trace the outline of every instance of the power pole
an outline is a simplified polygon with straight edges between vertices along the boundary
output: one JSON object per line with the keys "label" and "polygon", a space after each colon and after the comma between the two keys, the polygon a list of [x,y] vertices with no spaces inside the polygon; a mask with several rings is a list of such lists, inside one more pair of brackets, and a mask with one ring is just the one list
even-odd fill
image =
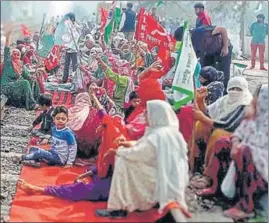
{"label": "power pole", "polygon": [[248,5],[247,1],[242,1],[241,11],[240,22],[240,32],[239,36],[240,34],[241,47],[242,55],[246,54],[245,53],[245,17],[247,6]]}

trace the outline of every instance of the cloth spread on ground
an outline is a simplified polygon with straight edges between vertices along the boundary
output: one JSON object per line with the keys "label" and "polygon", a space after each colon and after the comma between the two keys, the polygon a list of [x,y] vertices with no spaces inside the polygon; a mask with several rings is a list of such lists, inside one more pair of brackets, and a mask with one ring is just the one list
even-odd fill
{"label": "cloth spread on ground", "polygon": [[[23,190],[18,187],[13,201],[10,213],[10,222],[89,222],[141,222],[139,221],[153,222],[162,216],[156,210],[152,209],[146,212],[140,213],[132,213],[126,218],[113,220],[108,218],[95,217],[95,210],[99,209],[103,209],[107,207],[107,202],[94,202],[84,201],[74,202],[61,199],[52,196],[42,195],[32,195],[26,194]],[[40,186],[69,184],[73,183],[76,177],[86,171],[87,167],[77,167],[75,166],[71,169],[62,169],[62,167],[52,166],[54,167],[48,166],[42,164],[42,167],[37,169],[29,167],[23,166],[20,178],[32,184]],[[66,92],[54,92],[54,95],[61,94],[60,99],[63,98]],[[57,100],[57,102],[66,102],[67,100],[61,100]],[[59,105],[61,103],[54,103],[55,105]],[[49,149],[48,145],[45,149]],[[72,98],[70,97],[70,103]]]}

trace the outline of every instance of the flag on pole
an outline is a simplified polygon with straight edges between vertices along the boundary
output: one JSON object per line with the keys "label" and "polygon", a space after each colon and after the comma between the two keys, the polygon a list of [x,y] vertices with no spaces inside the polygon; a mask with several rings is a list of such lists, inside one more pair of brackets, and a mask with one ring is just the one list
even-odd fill
{"label": "flag on pole", "polygon": [[54,45],[54,35],[52,34],[41,34],[41,35],[38,46],[37,52],[38,56],[43,57],[41,58],[46,58],[48,56],[52,49]]}
{"label": "flag on pole", "polygon": [[49,71],[53,69],[59,65],[60,55],[60,46],[58,45],[54,45],[50,52],[49,51],[49,55],[45,58],[44,62],[46,67]]}
{"label": "flag on pole", "polygon": [[158,0],[157,4],[155,5],[158,7],[162,5],[163,5],[164,2],[162,0]]}
{"label": "flag on pole", "polygon": [[117,2],[118,1],[113,1],[110,9],[108,13],[108,14],[104,31],[104,40],[106,44],[109,44],[111,35],[113,31],[118,29],[120,24],[121,18],[121,10]]}
{"label": "flag on pole", "polygon": [[77,29],[73,23],[72,24],[71,20],[65,17],[64,17],[61,22],[57,25],[54,36],[55,38],[55,45],[65,46],[66,47],[75,50],[77,50],[77,46],[76,45],[78,42],[80,35],[79,31]]}
{"label": "flag on pole", "polygon": [[144,42],[148,44],[150,51],[153,47],[164,48],[173,51],[176,43],[176,41],[173,36],[166,31],[156,20],[156,19],[151,16],[148,12],[146,12],[144,8],[141,8],[138,16],[138,20],[136,28],[136,39]]}
{"label": "flag on pole", "polygon": [[173,81],[172,88],[174,92],[174,107],[177,111],[181,106],[186,104],[192,100],[193,100],[194,96],[194,72],[196,71],[197,63],[198,61],[194,50],[192,44],[190,33],[187,29],[185,29],[183,37],[182,47],[181,52],[180,52],[174,79]]}
{"label": "flag on pole", "polygon": [[106,23],[108,15],[108,13],[106,9],[102,8],[100,8],[101,12],[101,33],[104,33],[104,30]]}
{"label": "flag on pole", "polygon": [[114,23],[113,22],[113,9],[110,9],[108,13],[108,15],[104,31],[104,40],[106,44],[109,44],[111,35],[113,30]]}
{"label": "flag on pole", "polygon": [[26,26],[27,25],[22,24],[20,25],[21,27],[21,31],[23,36],[30,36],[32,34]]}
{"label": "flag on pole", "polygon": [[114,30],[116,30],[116,32],[119,28],[121,20],[121,9],[118,3],[117,3],[115,7],[114,8]]}

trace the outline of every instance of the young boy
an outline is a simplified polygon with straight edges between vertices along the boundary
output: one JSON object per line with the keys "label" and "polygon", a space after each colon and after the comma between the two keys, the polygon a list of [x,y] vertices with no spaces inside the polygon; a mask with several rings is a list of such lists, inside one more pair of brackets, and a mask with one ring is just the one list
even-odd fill
{"label": "young boy", "polygon": [[55,165],[66,166],[63,168],[68,168],[72,167],[76,157],[77,151],[77,144],[73,133],[66,125],[68,118],[68,110],[63,106],[59,106],[54,109],[53,118],[55,125],[52,129],[52,140],[51,147],[48,151],[37,147],[31,147],[28,154],[22,156],[23,164],[28,165],[35,167],[40,167],[40,163],[32,162],[30,161],[36,161],[43,160],[47,161],[49,165]]}
{"label": "young boy", "polygon": [[[52,106],[52,96],[49,94],[41,94],[39,98],[38,99],[39,108],[42,112],[35,120],[32,125],[29,129],[32,135],[37,136],[43,138],[50,138],[51,134],[51,131],[53,124],[54,126],[53,121],[52,114],[54,109]],[[41,122],[41,126],[40,129],[36,130],[33,130],[35,126],[39,125]]]}

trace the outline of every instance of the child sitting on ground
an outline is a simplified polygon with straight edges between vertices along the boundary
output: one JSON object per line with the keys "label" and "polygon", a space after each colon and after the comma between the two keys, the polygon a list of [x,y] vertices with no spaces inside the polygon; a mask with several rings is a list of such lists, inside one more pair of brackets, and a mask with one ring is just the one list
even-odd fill
{"label": "child sitting on ground", "polygon": [[31,147],[28,154],[22,156],[22,160],[24,165],[29,165],[35,167],[40,167],[40,163],[38,161],[43,159],[43,160],[47,161],[49,165],[55,165],[66,166],[63,168],[68,168],[72,167],[73,163],[75,160],[77,152],[77,145],[75,137],[73,133],[66,125],[68,118],[68,110],[63,106],[59,106],[54,109],[53,118],[55,125],[52,129],[52,140],[51,147],[48,151],[37,147]]}
{"label": "child sitting on ground", "polygon": [[[49,94],[41,94],[39,98],[38,97],[39,110],[43,111],[40,114],[35,120],[29,130],[33,136],[39,137],[42,139],[47,139],[51,137],[51,130],[54,124],[53,123],[53,119],[52,114],[54,109],[52,106],[52,96]],[[34,129],[36,126],[40,124],[41,122],[41,125],[40,129]]]}

